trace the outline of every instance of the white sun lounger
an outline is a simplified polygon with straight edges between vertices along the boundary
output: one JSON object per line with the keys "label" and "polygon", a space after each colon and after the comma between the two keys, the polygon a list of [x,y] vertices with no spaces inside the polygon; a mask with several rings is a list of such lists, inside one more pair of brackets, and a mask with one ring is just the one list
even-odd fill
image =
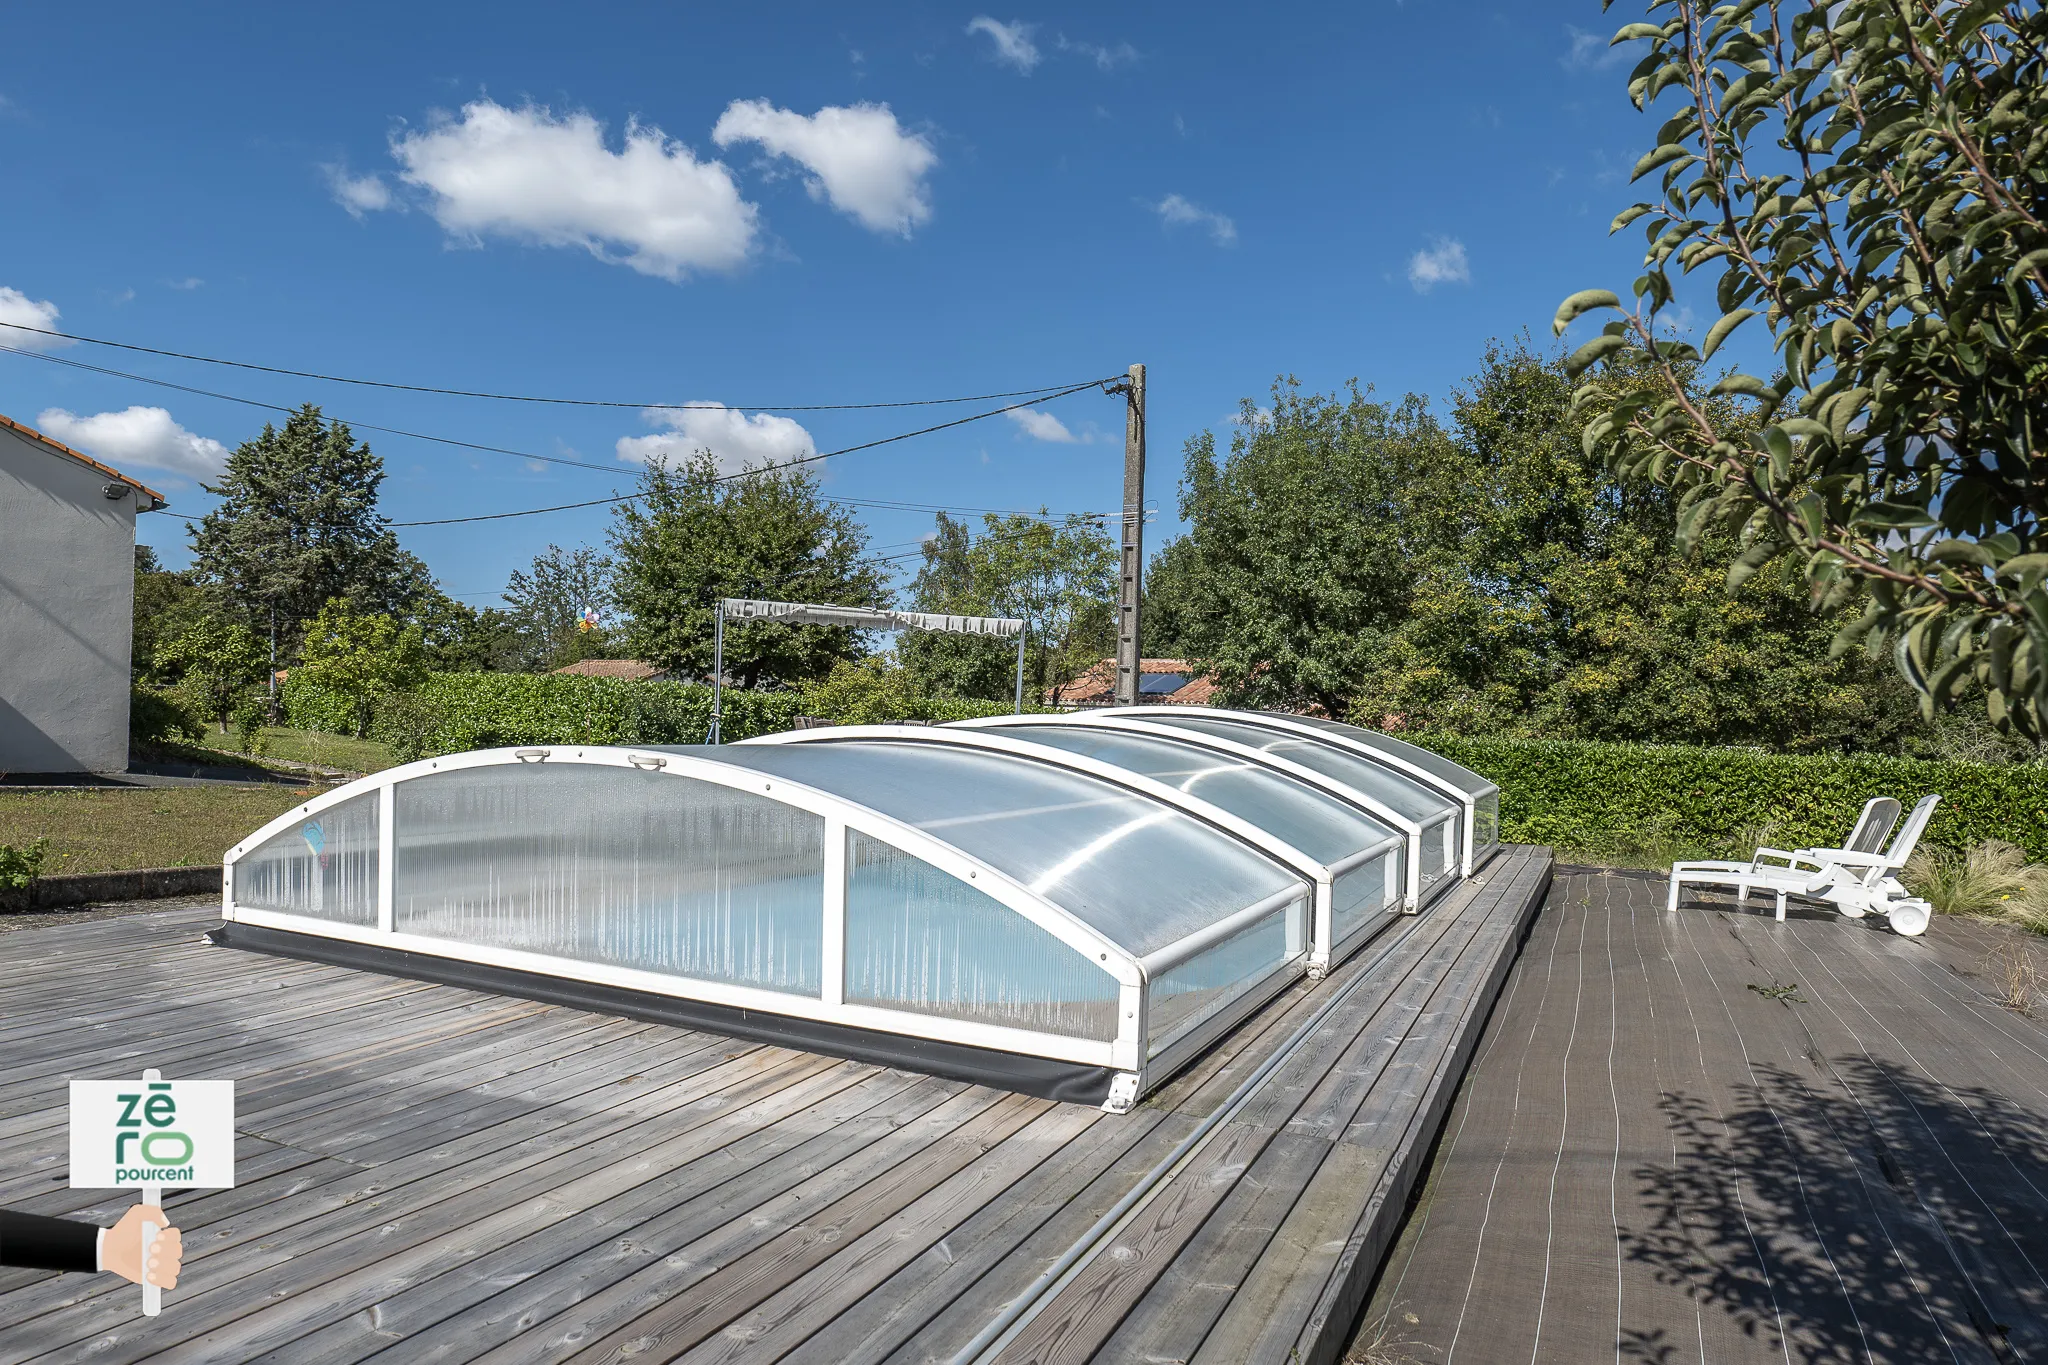
{"label": "white sun lounger", "polygon": [[[1847,917],[1884,914],[1896,931],[1910,936],[1925,930],[1932,907],[1908,894],[1896,878],[1928,824],[1940,797],[1931,795],[1918,802],[1888,849],[1876,849],[1896,817],[1897,803],[1880,797],[1867,804],[1846,848],[1810,848],[1789,852],[1762,848],[1750,863],[1696,862],[1673,865],[1666,909],[1675,912],[1683,885],[1729,886],[1736,890],[1739,902],[1745,902],[1750,890],[1767,890],[1776,896],[1776,919],[1784,920],[1787,897],[1794,895],[1830,903]],[[1767,856],[1783,859],[1783,866],[1765,862]]]}
{"label": "white sun lounger", "polygon": [[[1735,887],[1738,904],[1745,905],[1751,889],[1772,890],[1777,896],[1777,919],[1784,920],[1787,894],[1801,893],[1805,884],[1825,867],[1805,856],[1810,850],[1789,851],[1759,846],[1751,860],[1701,860],[1673,864],[1666,910],[1676,911],[1682,884],[1722,885]],[[1902,807],[1890,797],[1876,797],[1867,801],[1842,848],[1866,852],[1879,850],[1897,822]]]}

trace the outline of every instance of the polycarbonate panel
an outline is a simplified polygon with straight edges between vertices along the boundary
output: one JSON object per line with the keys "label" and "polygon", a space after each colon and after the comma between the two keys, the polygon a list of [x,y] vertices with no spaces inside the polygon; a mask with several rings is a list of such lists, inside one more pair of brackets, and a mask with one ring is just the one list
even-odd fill
{"label": "polycarbonate panel", "polygon": [[1148,1000],[1148,1057],[1230,1005],[1304,950],[1307,903],[1305,899],[1286,904],[1238,932],[1151,979]]}
{"label": "polycarbonate panel", "polygon": [[821,995],[823,903],[823,818],[764,797],[699,780],[630,768],[552,762],[461,769],[409,779],[395,786],[395,928],[401,932],[810,996]]}
{"label": "polycarbonate panel", "polygon": [[303,820],[261,844],[235,864],[233,876],[234,904],[353,925],[374,926],[377,921],[379,811],[376,791],[340,802]]}
{"label": "polycarbonate panel", "polygon": [[1303,781],[1252,762],[1175,740],[1087,725],[976,726],[971,733],[989,733],[1050,746],[1095,759],[1166,784],[1207,801],[1268,832],[1325,865],[1340,862],[1389,837],[1393,831],[1357,807]]}
{"label": "polycarbonate panel", "polygon": [[1180,811],[1105,781],[1008,755],[922,742],[866,738],[786,745],[733,745],[701,753],[831,792],[906,822],[995,867],[1136,955],[1148,954],[1299,883],[1298,877],[1253,849]]}
{"label": "polycarbonate panel", "polygon": [[1493,790],[1496,785],[1481,775],[1434,752],[1380,732],[1323,718],[1275,712],[1259,712],[1265,715],[1301,724],[1362,743],[1410,763],[1467,794],[1475,796]]}
{"label": "polycarbonate panel", "polygon": [[1253,722],[1182,714],[1148,714],[1144,720],[1236,742],[1291,760],[1366,794],[1411,820],[1424,823],[1454,809],[1462,811],[1455,799],[1423,786],[1418,780],[1324,741],[1271,729]]}
{"label": "polycarbonate panel", "polygon": [[982,891],[890,845],[853,830],[849,838],[845,955],[846,1001],[1101,1041],[1113,1041],[1118,1031],[1119,983],[1101,966]]}
{"label": "polycarbonate panel", "polygon": [[1473,843],[1475,850],[1483,850],[1498,843],[1500,838],[1499,815],[1500,794],[1495,790],[1476,799],[1473,817],[1474,828]]}
{"label": "polycarbonate panel", "polygon": [[1332,943],[1341,943],[1353,933],[1375,920],[1398,909],[1401,895],[1400,866],[1401,851],[1395,849],[1337,875],[1332,884]]}

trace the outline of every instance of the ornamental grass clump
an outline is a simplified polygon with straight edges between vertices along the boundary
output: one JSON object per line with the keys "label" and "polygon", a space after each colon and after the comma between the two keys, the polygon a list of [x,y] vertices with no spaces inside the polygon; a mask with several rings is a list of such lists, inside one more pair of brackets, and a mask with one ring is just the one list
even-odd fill
{"label": "ornamental grass clump", "polygon": [[1984,841],[1964,852],[1925,844],[1908,861],[1901,877],[1908,890],[1928,901],[1938,913],[1976,917],[2014,924],[2048,935],[2048,867],[2028,863],[2025,851],[2010,843],[1997,839]]}

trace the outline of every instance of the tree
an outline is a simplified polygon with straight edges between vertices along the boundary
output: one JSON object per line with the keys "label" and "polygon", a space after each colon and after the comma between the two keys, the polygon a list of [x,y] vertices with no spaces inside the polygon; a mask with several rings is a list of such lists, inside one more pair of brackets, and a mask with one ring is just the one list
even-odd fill
{"label": "tree", "polygon": [[157,675],[156,655],[164,643],[183,632],[206,611],[205,595],[188,574],[165,570],[151,546],[136,546],[131,653],[131,670],[138,679]]}
{"label": "tree", "polygon": [[[923,564],[910,590],[915,609],[928,612],[1014,617],[1026,621],[1026,687],[1034,696],[1074,676],[1113,649],[1117,550],[1099,517],[1069,517],[1056,521],[1040,516],[984,514],[982,533],[974,536],[966,524],[938,513],[935,535],[923,545]],[[1009,701],[1014,690],[1015,646],[1008,640],[917,632],[902,637],[897,650],[920,687],[936,695]]]}
{"label": "tree", "polygon": [[[1803,582],[1784,565],[1769,566],[1731,596],[1715,559],[1727,546],[1711,537],[1692,553],[1678,545],[1677,497],[1649,479],[1621,476],[1584,450],[1569,415],[1572,387],[1559,361],[1498,344],[1489,348],[1479,373],[1454,395],[1442,428],[1412,399],[1380,428],[1367,403],[1346,419],[1339,397],[1277,403],[1219,470],[1196,442],[1190,477],[1213,480],[1188,534],[1157,555],[1149,590],[1199,666],[1253,662],[1222,674],[1231,700],[1288,702],[1283,678],[1335,678],[1343,693],[1310,698],[1332,715],[1415,728],[1548,737],[1760,745],[1793,751],[1885,747],[1925,738],[1899,685],[1862,656],[1829,657],[1826,643],[1842,617],[1813,614]],[[1316,571],[1304,576],[1284,547],[1321,526],[1347,538],[1327,548],[1310,542]],[[1740,425],[1732,398],[1697,397],[1722,420]],[[1278,669],[1257,666],[1273,639],[1289,650]],[[1321,629],[1340,611],[1349,631]],[[1307,518],[1295,504],[1328,509]]]}
{"label": "tree", "polygon": [[525,640],[509,613],[495,608],[474,609],[435,588],[428,592],[412,614],[423,635],[428,665],[435,672],[520,671],[526,667]]}
{"label": "tree", "polygon": [[[1733,584],[1789,553],[1822,611],[1864,605],[1835,635],[1834,648],[1890,651],[1930,717],[1971,683],[1982,690],[1993,721],[2039,737],[2048,721],[2048,496],[2042,442],[2048,430],[2048,181],[2048,11],[2022,0],[1904,6],[1895,0],[1763,0],[1711,8],[1698,0],[1652,0],[1652,21],[1626,25],[1613,41],[1650,44],[1628,85],[1637,108],[1674,96],[1653,148],[1635,165],[1636,180],[1661,170],[1658,198],[1623,210],[1612,229],[1643,220],[1649,245],[1630,309],[1610,290],[1582,290],[1558,308],[1556,331],[1589,311],[1619,314],[1569,359],[1575,375],[1632,347],[1655,358],[1627,383],[1596,375],[1577,392],[1588,450],[1680,493],[1679,527],[1689,545],[1725,531]],[[1770,380],[1731,372],[1711,392],[1754,400],[1739,427],[1705,408],[1681,381],[1680,367],[1710,358],[1744,322],[1762,315],[1781,371]],[[1697,347],[1660,331],[1660,312],[1673,301],[1672,265],[1685,273],[1719,261],[1718,316]]]}
{"label": "tree", "polygon": [[362,611],[404,614],[416,606],[432,586],[424,564],[403,549],[376,508],[385,468],[367,445],[356,443],[345,423],[324,421],[318,407],[309,403],[290,416],[281,429],[268,425],[256,439],[244,443],[230,455],[219,483],[203,486],[222,501],[191,530],[195,579],[216,592],[226,610],[262,634],[274,624],[286,643],[333,597],[347,597]]}
{"label": "tree", "polygon": [[366,736],[378,703],[386,697],[414,689],[426,680],[427,666],[423,632],[418,624],[402,624],[388,614],[358,613],[346,598],[331,598],[307,626],[297,673],[311,684],[348,700],[354,708],[357,738]]}
{"label": "tree", "polygon": [[184,695],[194,709],[217,719],[224,733],[242,693],[266,676],[267,648],[244,623],[208,614],[191,617],[176,636],[158,646],[153,659],[155,670],[175,681],[176,690]]}
{"label": "tree", "polygon": [[1152,591],[1175,603],[1173,624],[1182,647],[1240,704],[1313,707],[1340,719],[1384,658],[1391,634],[1401,626],[1422,553],[1446,536],[1441,527],[1457,499],[1448,470],[1456,454],[1418,396],[1390,408],[1352,387],[1347,395],[1304,395],[1290,380],[1275,385],[1270,415],[1245,402],[1227,456],[1219,459],[1214,435],[1205,431],[1187,441],[1180,507],[1190,526],[1185,545],[1164,550]]}
{"label": "tree", "polygon": [[[529,570],[513,571],[503,596],[510,607],[506,614],[519,636],[521,667],[529,671],[544,671],[587,658],[604,657],[615,647],[616,633],[606,620],[614,611],[613,562],[592,546],[566,550],[551,543],[544,553],[535,557]],[[596,614],[598,624],[591,626],[585,612]]]}
{"label": "tree", "polygon": [[[635,658],[686,676],[708,677],[712,671],[714,604],[721,597],[749,597],[861,606],[883,606],[887,596],[882,567],[866,555],[867,532],[848,511],[822,500],[814,477],[801,468],[756,467],[722,477],[711,454],[702,452],[677,467],[654,463],[645,471],[636,501],[620,504],[612,534],[615,601],[628,618],[624,641]],[[807,625],[759,624],[727,627],[723,662],[729,678],[747,687],[790,685],[826,676],[836,662],[862,654],[858,633],[841,628]]]}

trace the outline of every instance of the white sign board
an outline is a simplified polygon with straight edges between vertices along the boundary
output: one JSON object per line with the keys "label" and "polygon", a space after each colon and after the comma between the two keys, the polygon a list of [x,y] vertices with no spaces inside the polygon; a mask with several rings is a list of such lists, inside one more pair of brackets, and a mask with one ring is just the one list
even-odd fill
{"label": "white sign board", "polygon": [[233,1080],[160,1080],[153,1071],[141,1080],[73,1080],[70,1084],[70,1186],[77,1188],[193,1187],[222,1188],[234,1186]]}

